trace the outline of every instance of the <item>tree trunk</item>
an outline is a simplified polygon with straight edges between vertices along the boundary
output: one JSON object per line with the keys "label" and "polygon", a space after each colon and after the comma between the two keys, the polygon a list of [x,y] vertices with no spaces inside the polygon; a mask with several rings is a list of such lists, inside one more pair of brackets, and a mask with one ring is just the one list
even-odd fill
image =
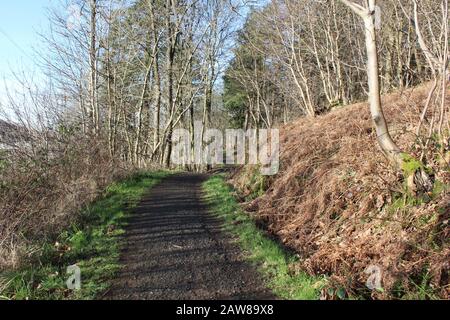
{"label": "tree trunk", "polygon": [[169,38],[169,44],[167,47],[166,59],[167,69],[167,103],[169,112],[169,116],[168,133],[166,137],[166,147],[167,152],[165,160],[165,164],[166,168],[169,168],[171,159],[172,149],[173,117],[173,113],[175,112],[174,99],[173,89],[174,77],[174,60],[175,48],[177,40],[177,33],[173,25],[172,18],[173,12],[172,7],[173,3],[172,0],[167,0],[167,18],[166,25]]}
{"label": "tree trunk", "polygon": [[340,0],[349,7],[363,19],[365,26],[365,32],[367,56],[367,67],[369,90],[369,99],[371,116],[376,130],[378,143],[383,153],[393,166],[397,169],[401,169],[405,177],[409,191],[415,194],[432,190],[432,183],[423,164],[408,154],[402,152],[393,140],[389,132],[387,124],[384,115],[381,102],[378,58],[377,47],[377,41],[375,23],[376,0],[369,0],[366,8],[351,1],[345,0]]}
{"label": "tree trunk", "polygon": [[367,58],[367,66],[369,90],[369,99],[371,116],[374,123],[377,135],[377,139],[382,151],[389,160],[393,163],[401,166],[401,150],[395,143],[390,135],[381,104],[381,99],[379,75],[379,70],[375,24],[373,13],[375,9],[375,0],[370,0],[371,6],[364,17]]}
{"label": "tree trunk", "polygon": [[93,128],[93,133],[97,134],[99,130],[99,113],[97,99],[97,67],[96,32],[97,4],[97,0],[91,0],[90,3],[91,14],[90,27],[90,48],[89,52],[90,60],[90,94],[91,112]]}
{"label": "tree trunk", "polygon": [[[156,155],[160,137],[160,121],[161,115],[160,117],[161,109],[161,80],[159,66],[159,55],[156,51],[154,59],[153,71],[155,80],[155,95],[156,95],[155,99],[154,122],[153,147],[153,155]],[[156,45],[159,41],[155,21],[154,8],[152,2],[153,1],[149,1],[150,11],[150,15],[153,38],[153,41]]]}

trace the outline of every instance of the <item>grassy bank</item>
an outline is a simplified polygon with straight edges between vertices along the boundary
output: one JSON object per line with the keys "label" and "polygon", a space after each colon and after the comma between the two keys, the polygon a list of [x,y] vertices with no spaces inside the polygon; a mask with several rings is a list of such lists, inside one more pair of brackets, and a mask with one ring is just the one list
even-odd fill
{"label": "grassy bank", "polygon": [[[83,211],[78,222],[54,239],[35,244],[36,252],[30,259],[30,264],[24,269],[0,273],[0,299],[94,299],[109,286],[110,281],[119,268],[118,262],[120,247],[119,236],[123,234],[129,209],[137,205],[144,193],[169,173],[163,172],[138,174],[124,181],[112,184],[101,198]],[[70,275],[66,274],[67,266],[76,265],[81,269],[81,289],[77,291],[67,290],[66,281]]]}
{"label": "grassy bank", "polygon": [[320,295],[320,291],[326,282],[325,278],[320,278],[312,277],[302,272],[293,272],[291,266],[298,260],[295,256],[288,253],[279,245],[274,241],[266,236],[263,231],[258,228],[253,221],[240,207],[233,195],[233,190],[227,185],[222,176],[214,176],[203,184],[207,200],[211,206],[211,210],[224,220],[224,229],[235,236],[239,244],[246,253],[249,260],[256,265],[266,281],[270,289],[278,296],[285,299],[318,299]]}

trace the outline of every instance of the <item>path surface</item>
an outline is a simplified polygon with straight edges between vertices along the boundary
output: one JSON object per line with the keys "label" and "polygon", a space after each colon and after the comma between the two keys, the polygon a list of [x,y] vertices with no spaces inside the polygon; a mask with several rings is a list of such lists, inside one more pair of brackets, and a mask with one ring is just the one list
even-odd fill
{"label": "path surface", "polygon": [[124,267],[119,273],[111,288],[105,295],[105,299],[268,299],[274,297],[265,287],[254,267],[245,262],[242,254],[236,244],[233,244],[230,237],[221,231],[221,221],[211,215],[202,199],[201,183],[207,178],[203,175],[191,174],[182,174],[168,177],[160,184],[154,187],[135,210],[126,229],[125,242],[120,261]]}

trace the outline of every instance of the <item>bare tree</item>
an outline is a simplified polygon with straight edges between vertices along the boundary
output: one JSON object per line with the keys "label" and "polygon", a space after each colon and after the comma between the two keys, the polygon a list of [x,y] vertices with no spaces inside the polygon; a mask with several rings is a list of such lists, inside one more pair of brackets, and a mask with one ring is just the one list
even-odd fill
{"label": "bare tree", "polygon": [[[392,164],[402,170],[407,162],[419,162],[411,157],[400,150],[391,137],[385,118],[382,107],[379,74],[376,26],[375,22],[376,14],[376,0],[369,0],[364,6],[348,0],[339,0],[351,9],[356,14],[363,19],[365,28],[366,48],[368,61],[367,66],[370,110],[377,135],[377,139],[383,153]],[[418,189],[418,186],[421,190],[429,191],[432,187],[431,181],[424,169],[423,165],[418,163],[415,168],[415,172],[404,172],[411,175],[406,177],[411,189]]]}
{"label": "bare tree", "polygon": [[97,73],[98,62],[97,49],[97,4],[98,6],[97,0],[90,0],[90,29],[89,34],[90,38],[89,49],[90,80],[90,88],[89,86],[90,94],[91,111],[93,132],[97,135],[100,129],[99,124],[99,112],[97,96],[98,96],[97,91],[98,91],[97,82],[98,78]]}
{"label": "bare tree", "polygon": [[[413,0],[414,7],[413,11],[415,31],[417,36],[417,40],[422,51],[426,58],[434,79],[434,81],[426,102],[416,131],[419,136],[421,127],[426,118],[429,108],[436,90],[439,88],[438,96],[439,102],[438,114],[435,118],[433,114],[431,128],[433,128],[435,120],[437,123],[437,132],[441,140],[441,146],[443,147],[448,143],[443,130],[445,119],[449,117],[449,110],[447,110],[445,100],[447,88],[447,82],[450,76],[449,63],[449,29],[448,22],[449,16],[448,5],[448,1],[442,1],[440,4],[440,11],[435,9],[434,1],[432,7],[428,6],[427,14],[433,14],[437,13],[433,19],[427,19],[426,25],[425,29],[429,30],[428,35],[428,40],[432,43],[431,47],[427,42],[422,29],[419,17],[419,5],[417,1]],[[433,130],[430,131],[426,144],[430,141]],[[422,7],[427,7],[427,3],[421,3]],[[435,21],[442,21],[441,25]],[[436,36],[432,29],[436,29]]]}

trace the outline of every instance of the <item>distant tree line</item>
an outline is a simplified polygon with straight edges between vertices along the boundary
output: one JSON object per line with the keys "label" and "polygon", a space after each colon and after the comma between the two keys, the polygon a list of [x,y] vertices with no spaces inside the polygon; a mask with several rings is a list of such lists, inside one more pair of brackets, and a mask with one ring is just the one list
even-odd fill
{"label": "distant tree line", "polygon": [[[271,0],[267,5],[253,10],[238,35],[233,59],[224,76],[224,103],[232,118],[233,123],[238,126],[269,127],[276,124],[286,123],[299,116],[313,117],[337,107],[366,99],[368,90],[367,81],[364,24],[356,15],[338,0],[319,1],[299,0]],[[378,46],[380,81],[381,93],[409,88],[434,78],[437,69],[448,68],[448,46],[445,37],[446,12],[445,1],[438,0],[410,1],[378,1],[376,10]],[[435,57],[431,68],[429,61],[431,51]],[[422,42],[429,44],[427,49],[423,49]],[[366,1],[356,1],[362,5]]]}
{"label": "distant tree line", "polygon": [[[127,1],[105,0],[69,0],[51,13],[52,33],[43,36],[50,49],[43,57],[44,66],[58,91],[64,98],[66,113],[78,129],[96,139],[104,139],[111,156],[120,158],[137,166],[142,166],[149,162],[156,162],[169,166],[172,149],[172,134],[175,127],[183,125],[193,131],[194,121],[201,121],[205,127],[211,126],[213,116],[221,102],[218,96],[217,85],[227,60],[226,53],[235,30],[239,25],[243,3],[233,0],[149,0]],[[71,19],[64,8],[75,8],[77,19]]]}

